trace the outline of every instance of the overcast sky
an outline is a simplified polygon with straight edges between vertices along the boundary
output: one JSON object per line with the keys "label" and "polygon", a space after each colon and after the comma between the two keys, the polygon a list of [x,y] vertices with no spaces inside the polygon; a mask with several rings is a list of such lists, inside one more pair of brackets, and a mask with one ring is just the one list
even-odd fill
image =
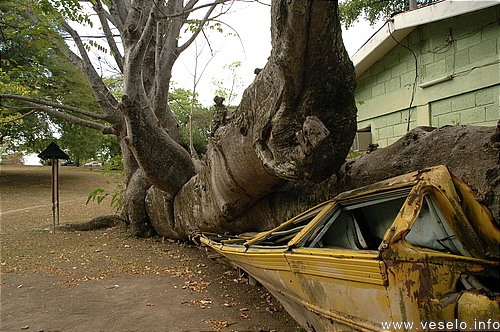
{"label": "overcast sky", "polygon": [[[215,95],[215,87],[212,83],[213,79],[229,79],[230,75],[223,67],[236,61],[241,61],[242,65],[238,70],[237,75],[242,79],[244,87],[248,86],[254,79],[254,68],[261,68],[265,65],[270,54],[271,47],[270,43],[270,6],[254,3],[236,2],[229,13],[220,19],[227,25],[222,25],[223,33],[209,30],[210,47],[204,39],[199,38],[196,45],[192,46],[184,52],[174,66],[173,81],[179,86],[193,91],[193,65],[199,50],[203,49],[202,55],[198,57],[198,73],[199,82],[197,86],[200,101],[206,106],[210,106]],[[377,30],[365,22],[361,22],[343,33],[343,37],[346,48],[350,55],[354,54],[369,38]],[[227,34],[238,32],[239,38]],[[206,68],[201,77],[199,74],[205,67]],[[240,99],[232,103],[237,105]],[[210,49],[214,51],[211,57]],[[241,93],[244,88],[240,88]]]}

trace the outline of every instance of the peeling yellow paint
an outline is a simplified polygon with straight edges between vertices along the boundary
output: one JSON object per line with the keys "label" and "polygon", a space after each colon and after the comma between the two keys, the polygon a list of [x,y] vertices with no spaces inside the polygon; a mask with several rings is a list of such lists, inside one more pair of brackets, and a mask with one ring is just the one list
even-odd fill
{"label": "peeling yellow paint", "polygon": [[249,239],[224,239],[208,234],[201,237],[202,243],[228,258],[233,264],[243,269],[264,285],[304,327],[312,331],[330,331],[345,330],[378,331],[383,329],[384,322],[408,322],[418,324],[437,322],[456,322],[460,320],[470,328],[479,320],[500,316],[499,281],[499,246],[500,232],[487,209],[476,201],[473,192],[443,165],[398,177],[339,195],[336,199],[317,206],[269,231],[260,233]]}

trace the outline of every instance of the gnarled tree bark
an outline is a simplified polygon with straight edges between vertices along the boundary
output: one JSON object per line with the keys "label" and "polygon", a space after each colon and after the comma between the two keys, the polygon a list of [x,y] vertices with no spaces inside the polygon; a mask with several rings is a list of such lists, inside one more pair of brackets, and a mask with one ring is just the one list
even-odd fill
{"label": "gnarled tree bark", "polygon": [[[253,220],[251,225],[239,225],[237,217],[266,195],[276,190],[285,179],[308,182],[322,181],[340,168],[352,142],[356,126],[354,98],[355,78],[352,64],[343,45],[337,13],[337,1],[279,0],[272,3],[272,52],[268,63],[245,92],[238,108],[223,126],[216,131],[208,147],[204,167],[184,185],[175,197],[174,206],[174,220],[164,221],[159,233],[168,236],[175,234],[184,239],[201,230],[238,232],[250,228],[261,228],[268,225],[267,220]],[[148,199],[149,210],[170,198],[156,194]],[[161,224],[162,220],[154,220],[153,225]]]}
{"label": "gnarled tree bark", "polygon": [[311,184],[287,181],[278,190],[261,200],[245,213],[239,216],[238,224],[251,225],[253,220],[266,220],[270,227],[254,230],[261,231],[273,227],[310,208],[343,192],[414,171],[437,165],[447,165],[453,173],[463,180],[476,192],[478,200],[489,208],[496,223],[500,226],[500,121],[497,127],[455,126],[445,126],[440,128],[420,127],[414,129],[390,146],[346,161],[339,171],[321,183]]}

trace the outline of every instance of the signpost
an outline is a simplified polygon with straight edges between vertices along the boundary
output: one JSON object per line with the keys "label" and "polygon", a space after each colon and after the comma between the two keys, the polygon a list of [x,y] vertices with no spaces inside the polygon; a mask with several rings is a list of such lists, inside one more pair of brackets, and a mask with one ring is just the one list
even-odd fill
{"label": "signpost", "polygon": [[56,231],[56,221],[59,226],[59,184],[58,173],[59,159],[69,160],[70,158],[65,152],[61,150],[59,146],[53,142],[48,145],[46,149],[41,152],[38,157],[45,160],[51,159],[52,163],[52,202],[53,224],[53,233],[57,232]]}

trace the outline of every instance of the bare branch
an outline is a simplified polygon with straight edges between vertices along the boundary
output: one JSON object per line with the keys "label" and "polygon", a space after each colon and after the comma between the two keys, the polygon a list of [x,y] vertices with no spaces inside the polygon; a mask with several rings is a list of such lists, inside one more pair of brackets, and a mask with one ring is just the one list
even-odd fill
{"label": "bare branch", "polygon": [[[104,39],[108,37],[104,35],[103,35],[80,35],[80,38],[85,39]],[[113,34],[112,37],[119,37],[122,35],[117,34]],[[62,37],[67,40],[70,39],[72,40],[72,38],[70,37]]]}
{"label": "bare branch", "polygon": [[240,35],[237,30],[230,25],[225,22],[219,20],[215,20],[214,18],[211,18],[210,21],[220,23],[220,24],[225,26],[232,30],[236,36],[239,40],[242,48],[243,49],[243,53],[246,54],[244,45]]}
{"label": "bare branch", "polygon": [[212,4],[212,5],[205,15],[205,16],[200,22],[197,29],[196,30],[190,38],[182,45],[178,48],[178,54],[182,53],[185,49],[191,45],[202,30],[205,23],[209,21],[210,19],[210,15],[211,15],[213,11],[220,2],[217,2]]}
{"label": "bare branch", "polygon": [[94,9],[97,14],[99,19],[107,42],[109,46],[117,65],[123,73],[123,57],[120,52],[117,46],[111,30],[109,26],[108,21],[105,14],[105,11],[100,0],[97,0],[94,5]]}
{"label": "bare branch", "polygon": [[235,0],[218,0],[213,2],[198,6],[199,7],[188,8],[189,4],[185,8],[182,12],[177,13],[173,14],[168,14],[164,15],[161,17],[158,18],[160,19],[164,19],[171,18],[180,17],[200,9],[213,6],[215,9],[215,6],[228,2],[231,2]]}
{"label": "bare branch", "polygon": [[[142,62],[141,60],[145,53],[148,47],[149,42],[153,35],[153,31],[156,25],[156,19],[153,10],[151,10],[148,15],[148,18],[140,37],[130,52],[129,59],[129,64],[133,64],[135,63]],[[133,67],[137,68],[135,69],[139,70],[139,66],[135,65]],[[135,73],[138,75],[140,73]]]}
{"label": "bare branch", "polygon": [[0,99],[3,98],[12,100],[16,100],[31,105],[35,104],[36,105],[42,105],[54,108],[67,110],[90,117],[96,119],[102,120],[106,120],[108,118],[103,114],[99,114],[87,111],[79,108],[47,101],[39,99],[21,96],[8,94],[0,94]]}
{"label": "bare branch", "polygon": [[[81,57],[71,51],[67,44],[55,37],[52,37],[52,39],[59,50],[65,54],[68,59],[79,68],[86,77],[97,101],[103,110],[107,111],[111,114],[116,113],[116,109],[118,102],[109,91],[96,71],[91,62],[81,39],[77,32],[69,26],[67,22],[61,18],[62,26],[71,37],[76,44],[81,55]],[[38,17],[28,10],[25,12],[28,14],[35,24],[42,22]]]}
{"label": "bare branch", "polygon": [[[116,130],[113,127],[101,124],[96,122],[83,119],[57,110],[53,108],[48,106],[44,106],[30,101],[17,99],[21,102],[25,104],[30,106],[33,110],[29,113],[33,114],[36,111],[41,111],[46,113],[57,117],[70,122],[76,124],[89,128],[101,131],[104,134],[117,134]],[[10,95],[0,95],[0,97],[5,97]],[[64,107],[58,107],[64,109],[68,107],[68,106]],[[59,106],[65,106],[64,104]]]}
{"label": "bare branch", "polygon": [[185,11],[190,10],[197,4],[199,0],[190,0],[185,6]]}
{"label": "bare branch", "polygon": [[110,3],[111,4],[110,9],[110,14],[114,19],[115,20],[111,20],[115,26],[120,32],[122,35],[124,28],[124,23],[126,20],[127,15],[128,11],[127,6],[125,3],[125,1],[111,0]]}
{"label": "bare branch", "polygon": [[116,11],[112,5],[108,5],[109,11],[107,10],[103,7],[103,8],[102,12],[104,17],[116,28],[117,28],[120,33],[120,35],[123,30],[123,25],[119,16],[118,16]]}
{"label": "bare branch", "polygon": [[96,99],[103,109],[110,112],[118,106],[118,102],[112,95],[93,66],[83,43],[77,32],[69,26],[68,22],[63,22],[62,26],[71,36],[74,42],[75,42],[80,53],[80,57],[70,50],[66,44],[58,43],[59,47],[74,64],[77,65],[87,78],[88,81]]}
{"label": "bare branch", "polygon": [[49,107],[26,101],[20,101],[30,106],[33,110],[28,113],[32,114],[36,111],[40,111],[57,117],[69,122],[83,126],[89,128],[101,131],[104,134],[112,134],[116,135],[117,133],[113,127],[105,125],[95,122],[76,117],[59,111]]}

